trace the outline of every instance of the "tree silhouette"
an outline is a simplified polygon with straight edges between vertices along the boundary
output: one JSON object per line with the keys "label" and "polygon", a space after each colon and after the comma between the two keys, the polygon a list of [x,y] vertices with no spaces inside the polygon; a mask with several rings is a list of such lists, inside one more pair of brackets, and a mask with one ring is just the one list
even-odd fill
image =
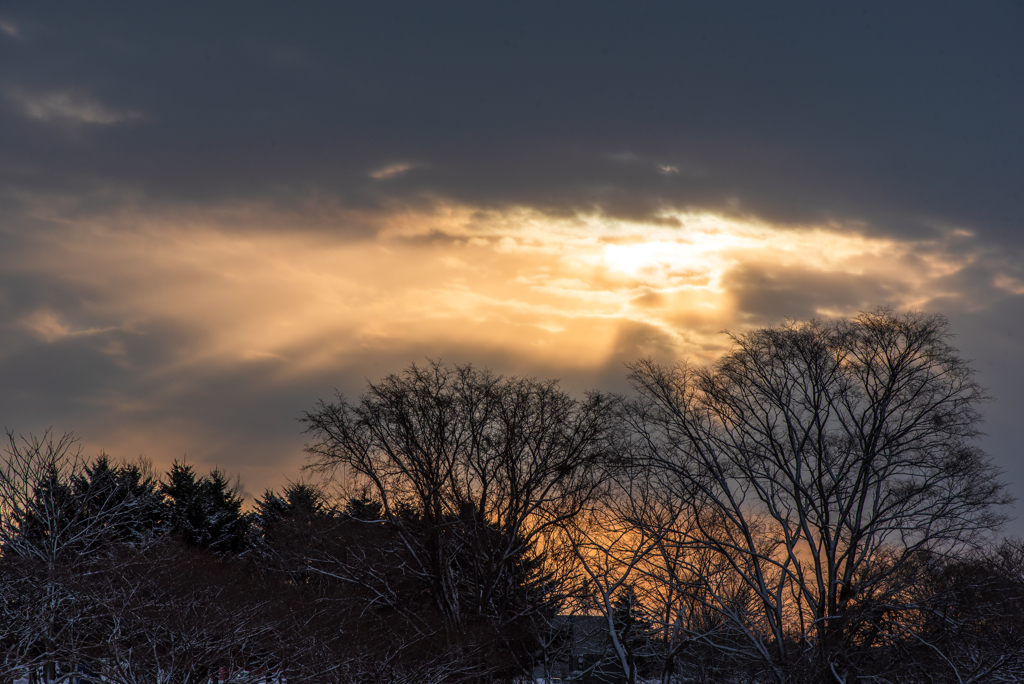
{"label": "tree silhouette", "polygon": [[217,468],[207,477],[197,479],[193,466],[175,461],[160,489],[166,500],[169,531],[189,545],[225,554],[237,553],[244,548],[248,523],[241,511],[243,500],[234,491],[227,476]]}

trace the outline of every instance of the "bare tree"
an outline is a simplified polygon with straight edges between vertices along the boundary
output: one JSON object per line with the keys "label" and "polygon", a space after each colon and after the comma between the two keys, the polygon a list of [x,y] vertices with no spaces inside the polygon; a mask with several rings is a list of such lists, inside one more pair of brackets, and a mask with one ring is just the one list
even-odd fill
{"label": "bare tree", "polygon": [[0,610],[5,613],[3,641],[9,643],[8,662],[11,667],[26,668],[32,680],[41,667],[43,680],[50,684],[73,677],[73,663],[77,662],[92,630],[94,605],[81,600],[76,588],[111,541],[138,541],[147,521],[153,517],[152,487],[139,468],[126,466],[112,470],[105,455],[90,465],[82,456],[70,434],[57,437],[47,432],[41,437],[18,438],[8,431],[8,444],[0,459],[0,568],[6,596]]}
{"label": "bare tree", "polygon": [[[562,526],[566,547],[572,550],[581,578],[573,606],[577,615],[602,616],[604,639],[603,661],[592,664],[606,676],[620,677],[628,682],[656,677],[665,684],[681,679],[718,682],[724,674],[736,672],[737,655],[749,656],[750,648],[736,633],[735,625],[721,618],[723,609],[737,616],[750,613],[750,592],[721,557],[697,541],[702,531],[716,531],[722,522],[713,510],[694,511],[687,498],[682,497],[665,471],[649,471],[630,445],[619,443],[617,460],[606,476],[608,485],[603,497],[594,500],[583,515]],[[699,514],[703,519],[699,526],[692,516]]]}
{"label": "bare tree", "polygon": [[898,610],[880,611],[879,621],[887,623],[886,635],[892,640],[884,654],[893,662],[887,664],[901,682],[956,682],[960,684],[1018,682],[1024,680],[1024,546],[1018,541],[1006,540],[997,546],[956,558],[944,558],[922,553],[916,564],[908,567],[906,571],[914,576],[906,595],[911,599]]}
{"label": "bare tree", "polygon": [[[1008,500],[995,468],[971,442],[979,434],[979,404],[986,399],[969,366],[949,343],[948,325],[941,316],[879,310],[847,321],[794,323],[732,336],[734,348],[710,369],[683,364],[667,369],[647,360],[633,364],[631,377],[639,395],[626,412],[636,440],[647,447],[642,466],[674,477],[680,497],[692,506],[696,532],[690,540],[719,556],[756,597],[756,611],[738,614],[723,600],[715,607],[744,634],[774,679],[849,681],[859,674],[883,628],[877,606],[900,607],[906,600],[905,569],[923,553],[950,557],[981,542],[1004,519],[999,507]],[[709,511],[718,522],[712,530],[703,526]],[[712,604],[721,598],[708,586]]]}
{"label": "bare tree", "polygon": [[96,629],[84,662],[92,676],[116,684],[204,684],[214,677],[239,684],[262,682],[280,671],[285,659],[276,650],[282,641],[277,618],[270,609],[277,594],[287,588],[265,586],[237,560],[226,560],[167,537],[145,549],[119,548],[88,578],[82,578],[80,598],[96,608]]}
{"label": "bare tree", "polygon": [[[302,419],[316,439],[307,447],[311,467],[347,477],[360,491],[364,488],[381,504],[381,519],[396,532],[403,567],[427,586],[450,640],[491,632],[502,640],[531,633],[538,611],[553,610],[541,562],[545,536],[554,526],[577,516],[603,482],[597,466],[606,453],[605,440],[615,425],[611,400],[595,393],[580,401],[571,397],[553,381],[500,377],[467,365],[450,367],[433,361],[369,385],[357,404],[339,395],[335,403],[321,403]],[[389,591],[377,589],[381,601],[388,601]],[[523,650],[527,641],[507,651]]]}
{"label": "bare tree", "polygon": [[628,632],[632,621],[620,619],[620,602],[625,597],[630,601],[627,610],[633,611],[634,586],[640,578],[646,558],[652,554],[665,531],[673,526],[674,520],[660,520],[662,524],[634,525],[634,519],[652,511],[642,510],[648,501],[638,489],[643,489],[644,483],[625,481],[623,491],[616,491],[588,507],[585,514],[563,524],[564,538],[567,546],[572,549],[584,580],[577,598],[580,602],[576,612],[602,616],[605,648],[600,654],[603,661],[607,649],[611,663],[596,662],[593,666],[616,672],[629,684],[635,684],[638,678],[639,655]]}
{"label": "bare tree", "polygon": [[652,630],[650,664],[650,675],[657,675],[662,684],[669,684],[678,677],[700,682],[718,681],[736,671],[735,663],[749,657],[749,645],[736,630],[735,624],[722,618],[722,610],[728,610],[733,616],[749,615],[751,606],[751,594],[723,558],[695,540],[700,538],[700,529],[715,530],[722,522],[714,520],[714,511],[700,512],[705,518],[699,526],[691,517],[695,512],[668,487],[657,487],[654,492],[660,500],[656,508],[663,512],[656,516],[634,516],[627,521],[637,529],[644,529],[657,540],[638,566],[639,576],[633,585]]}

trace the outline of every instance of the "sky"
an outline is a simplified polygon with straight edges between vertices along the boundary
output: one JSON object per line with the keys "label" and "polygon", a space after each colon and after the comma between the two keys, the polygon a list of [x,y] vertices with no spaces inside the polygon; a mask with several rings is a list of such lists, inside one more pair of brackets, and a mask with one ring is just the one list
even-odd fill
{"label": "sky", "polygon": [[1024,357],[1024,3],[794,3],[394,2],[42,3],[0,2],[0,424],[18,434],[74,431],[86,453],[149,458],[162,470],[175,459],[239,474],[249,496],[302,477],[302,413],[338,390],[355,398],[366,383],[429,358],[489,367],[499,373],[559,379],[571,391],[627,389],[625,363],[643,356],[710,363],[730,347],[725,334],[796,319],[851,316],[883,306],[943,314],[991,395],[982,445],[1004,471],[1009,490],[1024,501]]}

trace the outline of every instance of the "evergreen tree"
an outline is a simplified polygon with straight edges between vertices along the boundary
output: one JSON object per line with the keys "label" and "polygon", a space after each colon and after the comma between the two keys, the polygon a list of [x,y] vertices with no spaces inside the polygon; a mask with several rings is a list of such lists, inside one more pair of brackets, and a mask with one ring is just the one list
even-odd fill
{"label": "evergreen tree", "polygon": [[337,520],[319,488],[305,483],[290,483],[280,495],[268,489],[261,498],[255,501],[253,511],[249,514],[251,537],[250,541],[251,557],[264,572],[283,573],[295,584],[305,584],[324,579],[310,570],[310,557],[318,554],[326,544],[331,545],[339,539]]}
{"label": "evergreen tree", "polygon": [[18,543],[6,545],[5,554],[17,553],[16,549],[24,544],[36,549],[47,548],[51,553],[64,552],[78,553],[82,551],[77,532],[78,523],[82,517],[78,508],[75,495],[65,478],[54,468],[50,468],[33,486],[30,503],[18,517]]}
{"label": "evergreen tree", "polygon": [[650,620],[645,616],[643,607],[633,585],[626,585],[619,593],[612,605],[613,623],[619,638],[638,673],[642,675],[648,674],[652,654],[652,647],[655,635]]}
{"label": "evergreen tree", "polygon": [[307,519],[327,514],[328,510],[323,494],[317,487],[309,484],[301,483],[289,483],[281,496],[267,488],[262,498],[255,501],[254,506],[255,521],[264,533],[276,523],[288,519]]}
{"label": "evergreen tree", "polygon": [[222,553],[238,553],[243,549],[247,532],[248,522],[241,512],[243,498],[236,494],[225,473],[215,468],[202,483],[203,496],[207,509],[209,549]]}
{"label": "evergreen tree", "polygon": [[117,510],[126,512],[108,525],[108,532],[118,541],[138,540],[161,528],[165,515],[164,505],[158,489],[158,482],[150,476],[146,475],[138,464],[112,465],[109,456],[101,453],[92,464],[84,467],[82,473],[72,478],[71,485],[84,517],[93,516],[108,510]]}
{"label": "evergreen tree", "polygon": [[367,521],[378,520],[382,517],[383,508],[380,502],[373,500],[364,494],[358,497],[354,497],[350,498],[345,507],[345,512],[348,516],[357,520]]}
{"label": "evergreen tree", "polygon": [[161,492],[165,497],[168,507],[169,531],[189,545],[225,554],[238,553],[243,549],[249,520],[241,512],[243,499],[237,496],[226,475],[217,468],[212,471],[208,477],[198,479],[191,465],[175,461],[167,476],[167,481],[161,485]]}

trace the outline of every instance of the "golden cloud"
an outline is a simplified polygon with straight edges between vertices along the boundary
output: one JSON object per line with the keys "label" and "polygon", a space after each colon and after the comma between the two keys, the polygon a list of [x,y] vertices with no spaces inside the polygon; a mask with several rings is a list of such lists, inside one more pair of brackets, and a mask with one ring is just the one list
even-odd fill
{"label": "golden cloud", "polygon": [[[498,372],[562,377],[574,390],[623,381],[620,362],[651,355],[665,361],[687,356],[706,363],[729,347],[722,330],[740,331],[793,317],[849,315],[884,303],[903,308],[973,307],[1024,292],[1019,269],[1010,257],[994,255],[964,231],[937,231],[927,240],[875,234],[858,224],[781,226],[754,218],[670,210],[648,222],[629,222],[598,215],[553,216],[522,206],[493,211],[434,199],[380,210],[355,210],[317,196],[286,206],[263,202],[158,206],[139,198],[119,198],[115,210],[90,210],[78,202],[39,198],[21,217],[33,230],[5,233],[10,249],[4,275],[32,294],[14,311],[0,354],[57,361],[36,367],[41,381],[73,405],[68,415],[43,416],[83,435],[87,450],[124,455],[149,454],[161,470],[185,455],[202,469],[218,464],[243,475],[256,492],[294,476],[303,460],[294,419],[334,384],[356,391],[364,377],[376,378],[424,356],[489,364]],[[45,401],[35,411],[48,412],[57,402],[29,387]]]}
{"label": "golden cloud", "polygon": [[[23,258],[20,268],[91,293],[74,318],[98,321],[82,330],[117,328],[145,333],[154,323],[193,331],[188,347],[176,351],[174,365],[274,363],[284,375],[321,372],[371,348],[408,349],[412,359],[455,342],[464,347],[496,350],[545,364],[595,368],[619,353],[623,330],[646,330],[663,337],[681,354],[713,357],[723,342],[716,333],[764,321],[765,307],[786,310],[786,297],[797,303],[791,314],[844,315],[875,306],[880,295],[896,307],[923,307],[936,295],[950,295],[936,284],[971,263],[970,252],[943,249],[942,238],[912,241],[872,236],[856,225],[776,226],[758,220],[671,211],[654,223],[625,222],[598,215],[552,217],[524,207],[492,212],[440,201],[430,209],[398,209],[372,217],[328,206],[289,213],[258,206],[170,212],[134,210],[70,222]],[[48,309],[33,313],[25,323],[45,339],[69,334],[58,313]]]}

